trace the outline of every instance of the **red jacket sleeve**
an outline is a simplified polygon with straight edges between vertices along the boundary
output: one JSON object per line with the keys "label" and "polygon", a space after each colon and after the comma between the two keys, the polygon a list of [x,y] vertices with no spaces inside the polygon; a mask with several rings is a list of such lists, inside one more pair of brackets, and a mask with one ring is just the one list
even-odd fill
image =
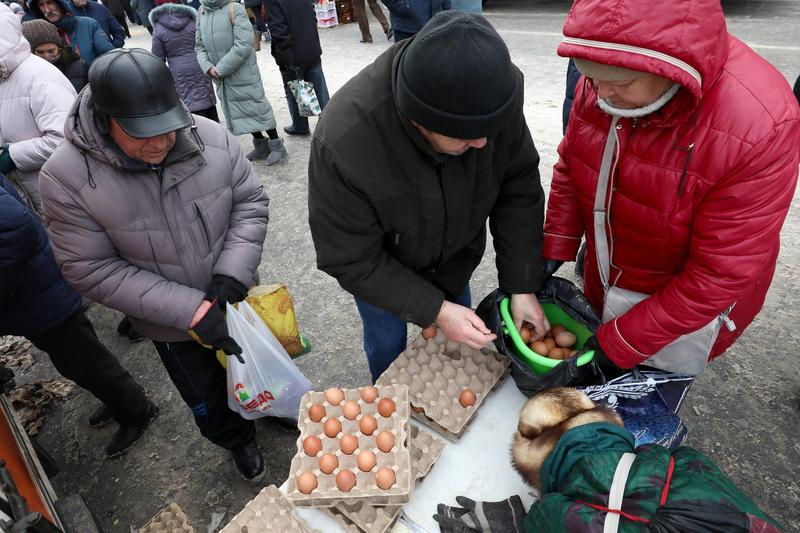
{"label": "red jacket sleeve", "polygon": [[777,125],[772,133],[750,147],[733,171],[719,180],[706,195],[695,214],[688,258],[683,271],[663,288],[615,319],[602,325],[597,332],[598,340],[609,357],[622,368],[628,368],[640,363],[680,336],[699,329],[736,302],[737,297],[774,261],[781,228],[788,212],[797,182],[800,153],[800,123],[795,119]]}

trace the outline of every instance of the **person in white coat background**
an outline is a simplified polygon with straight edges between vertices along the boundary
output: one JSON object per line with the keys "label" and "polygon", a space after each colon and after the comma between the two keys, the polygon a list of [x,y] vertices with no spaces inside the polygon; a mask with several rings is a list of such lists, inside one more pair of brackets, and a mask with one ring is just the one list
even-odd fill
{"label": "person in white coat background", "polygon": [[20,19],[4,4],[0,3],[0,172],[9,177],[20,194],[36,212],[40,211],[39,187],[38,182],[40,168],[64,139],[64,123],[77,95],[71,83],[55,66],[31,53],[30,45],[22,34]]}

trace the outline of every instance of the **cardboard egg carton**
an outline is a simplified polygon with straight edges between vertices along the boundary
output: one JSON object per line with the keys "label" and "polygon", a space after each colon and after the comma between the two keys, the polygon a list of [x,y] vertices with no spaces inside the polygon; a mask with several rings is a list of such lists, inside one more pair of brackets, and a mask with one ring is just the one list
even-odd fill
{"label": "cardboard egg carton", "polygon": [[264,489],[253,499],[222,529],[220,533],[240,533],[244,531],[248,533],[282,533],[290,531],[304,533],[318,533],[317,530],[310,528],[304,520],[297,515],[295,508],[292,504],[280,491],[276,486],[270,485]]}
{"label": "cardboard egg carton", "polygon": [[[408,388],[402,385],[389,385],[384,387],[378,387],[379,396],[371,404],[363,401],[360,394],[361,389],[342,389],[346,398],[337,406],[331,405],[325,398],[324,392],[309,392],[302,397],[298,423],[301,433],[297,442],[298,451],[292,460],[288,482],[287,497],[297,506],[330,507],[341,501],[346,502],[359,501],[375,505],[400,505],[409,502],[412,481],[411,474],[411,457],[409,449],[409,413]],[[297,486],[297,476],[301,473],[311,471],[316,476],[318,486],[309,494],[300,493]],[[386,490],[379,488],[375,482],[376,472],[384,466],[394,470],[396,480],[393,486]],[[356,485],[348,492],[340,491],[336,485],[336,474],[345,469],[352,471],[356,477]],[[357,465],[357,457],[360,451],[371,450],[376,455],[377,465],[369,472],[362,472]],[[390,431],[395,436],[395,445],[389,453],[380,452],[376,444],[376,436],[382,431]],[[324,452],[334,454],[338,460],[339,466],[330,474],[324,474],[319,467],[319,459]],[[322,450],[313,458],[304,452],[303,443],[305,437],[316,435],[322,442]],[[358,446],[354,453],[348,455],[341,451],[339,443],[341,437],[347,434],[357,436]],[[359,428],[360,420],[367,415],[375,417],[378,423],[377,430],[370,436],[364,435]],[[380,398],[390,398],[395,402],[396,410],[388,419],[380,415],[377,409]],[[342,430],[335,438],[327,437],[323,429],[325,421],[334,417],[341,422]],[[355,420],[349,420],[343,416],[343,405],[346,400],[356,401],[361,409]],[[314,404],[323,404],[327,415],[319,422],[313,422],[308,415],[308,408]]]}
{"label": "cardboard egg carton", "polygon": [[[403,506],[374,506],[358,502],[347,503],[343,502],[330,509],[332,515],[347,526],[349,532],[354,526],[357,533],[384,533],[389,530],[399,517]],[[445,445],[441,440],[437,439],[429,433],[421,430],[413,425],[410,432],[411,436],[411,462],[412,474],[414,481],[424,478],[440,455]]]}
{"label": "cardboard egg carton", "polygon": [[[427,340],[419,334],[377,380],[377,385],[405,385],[409,387],[409,396],[414,417],[435,428],[450,440],[457,441],[464,433],[484,399],[501,383],[509,368],[509,360],[488,349],[476,350],[464,345],[447,340],[439,329],[435,337]],[[477,396],[473,406],[462,407],[458,400],[461,392],[468,388]]]}
{"label": "cardboard egg carton", "polygon": [[139,530],[140,533],[194,533],[195,529],[190,525],[187,516],[176,503],[170,503],[169,505],[161,509],[144,527]]}

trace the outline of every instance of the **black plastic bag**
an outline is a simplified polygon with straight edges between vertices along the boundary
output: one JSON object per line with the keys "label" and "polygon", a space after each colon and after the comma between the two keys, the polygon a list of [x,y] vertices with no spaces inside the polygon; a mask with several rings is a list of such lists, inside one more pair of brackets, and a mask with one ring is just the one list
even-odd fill
{"label": "black plastic bag", "polygon": [[[487,328],[497,335],[495,346],[499,353],[509,358],[511,365],[511,375],[520,391],[530,397],[547,388],[561,386],[569,386],[573,387],[603,384],[606,380],[594,359],[582,366],[577,365],[577,356],[564,361],[545,374],[538,376],[511,348],[513,341],[504,332],[504,326],[500,313],[500,303],[507,295],[498,288],[484,298],[475,311],[484,322]],[[594,332],[602,322],[579,288],[568,280],[553,276],[547,280],[537,296],[540,302],[555,303],[572,318]],[[512,323],[507,327],[514,327]]]}

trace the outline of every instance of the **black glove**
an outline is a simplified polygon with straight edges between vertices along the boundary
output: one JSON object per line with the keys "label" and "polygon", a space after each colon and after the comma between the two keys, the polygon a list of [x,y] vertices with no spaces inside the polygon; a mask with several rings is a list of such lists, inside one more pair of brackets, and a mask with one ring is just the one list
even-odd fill
{"label": "black glove", "polygon": [[606,354],[600,344],[597,338],[593,335],[584,343],[583,350],[584,351],[594,350],[594,358],[607,380],[613,379],[627,372],[627,370],[619,368]]}
{"label": "black glove", "polygon": [[555,273],[559,268],[563,265],[564,261],[548,259],[544,259],[542,266],[542,277],[541,284],[544,285]]}
{"label": "black glove", "polygon": [[189,330],[189,334],[198,342],[202,345],[215,350],[222,350],[228,355],[235,355],[240,363],[244,364],[244,360],[241,356],[242,350],[235,340],[229,336],[224,316],[219,307],[212,305],[206,314],[193,328]]}
{"label": "black glove", "polygon": [[303,69],[299,66],[293,63],[289,63],[280,68],[280,70],[286,73],[290,80],[303,80]]}
{"label": "black glove", "polygon": [[437,514],[432,516],[439,524],[442,533],[522,533],[522,521],[525,515],[525,510],[519,496],[515,495],[507,499],[497,502],[487,502],[475,501],[463,496],[457,496],[456,501],[462,507],[448,506],[441,504],[437,505]]}
{"label": "black glove", "polygon": [[0,173],[7,174],[16,168],[16,166],[10,155],[9,144],[3,144],[0,148]]}
{"label": "black glove", "polygon": [[231,277],[220,274],[213,275],[209,290],[207,291],[206,298],[211,301],[216,301],[221,310],[225,310],[225,303],[235,304],[244,300],[248,292],[248,288],[235,279]]}

